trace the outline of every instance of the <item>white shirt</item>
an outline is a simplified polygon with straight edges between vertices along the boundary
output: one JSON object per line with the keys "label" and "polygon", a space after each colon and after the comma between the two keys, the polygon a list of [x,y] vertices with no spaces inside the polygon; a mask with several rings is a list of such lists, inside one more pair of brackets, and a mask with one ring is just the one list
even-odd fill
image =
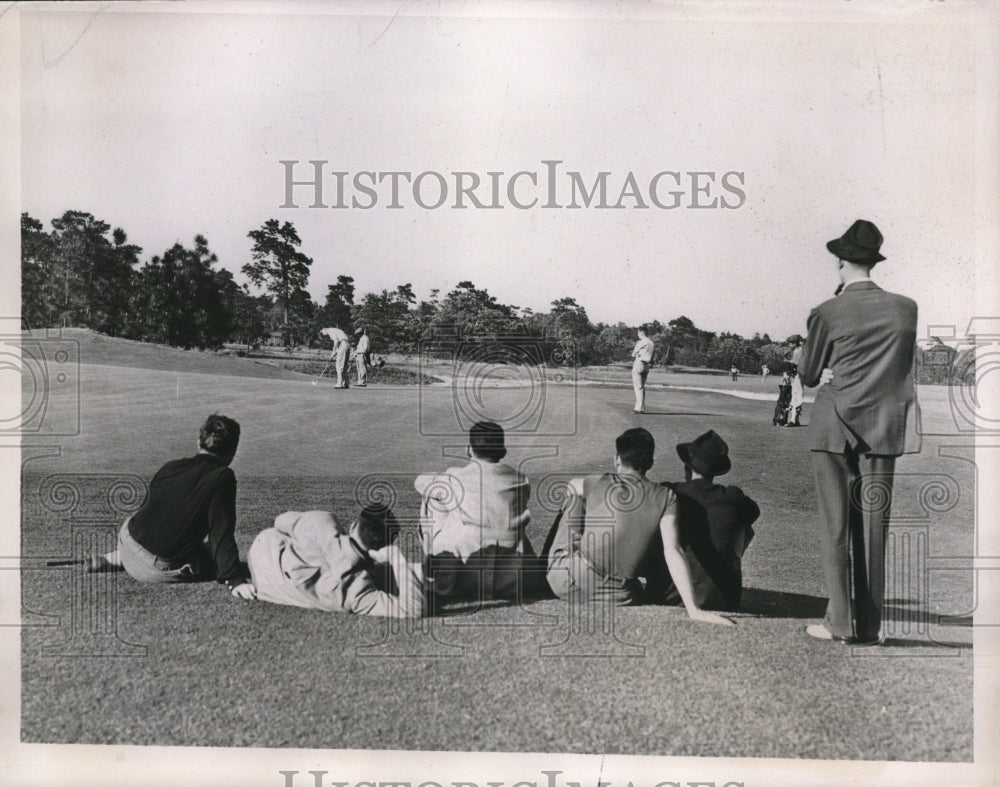
{"label": "white shirt", "polygon": [[358,341],[356,351],[358,354],[365,353],[369,352],[370,344],[369,338],[365,333]]}
{"label": "white shirt", "polygon": [[651,362],[654,349],[654,344],[652,340],[648,337],[639,338],[632,353],[633,357],[639,360],[647,363]]}
{"label": "white shirt", "polygon": [[336,327],[335,327],[321,329],[321,333],[325,335],[329,338],[336,344],[349,341],[347,334],[342,330]]}
{"label": "white shirt", "polygon": [[531,518],[527,504],[530,494],[530,484],[525,476],[509,465],[472,459],[464,466],[450,468],[443,473],[420,474],[414,481],[415,490],[423,497],[437,502],[429,508],[433,518],[431,553],[450,552],[465,560],[472,554],[491,544],[507,548],[516,548],[524,530]]}

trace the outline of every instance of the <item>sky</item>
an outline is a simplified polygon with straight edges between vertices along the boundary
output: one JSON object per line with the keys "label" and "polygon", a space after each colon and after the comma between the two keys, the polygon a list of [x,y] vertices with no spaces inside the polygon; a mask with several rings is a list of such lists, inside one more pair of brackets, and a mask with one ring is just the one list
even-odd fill
{"label": "sky", "polygon": [[[749,4],[651,6],[644,4],[381,4],[367,6],[262,4],[245,13],[208,13],[227,6],[187,4],[26,9],[21,14],[21,208],[44,222],[76,208],[124,229],[148,258],[203,233],[223,266],[237,273],[250,258],[249,232],[270,218],[293,222],[313,263],[309,291],[320,303],[339,274],[353,276],[359,294],[411,282],[419,300],[467,279],[506,303],[543,312],[555,298],[574,297],[593,321],[637,323],[686,315],[703,329],[780,337],[803,332],[809,309],[833,294],[836,262],[824,247],[859,217],[874,221],[886,236],[876,282],[916,299],[920,307],[920,335],[931,325],[965,325],[976,310],[976,284],[991,263],[976,229],[988,217],[975,183],[982,160],[984,72],[961,3],[928,13],[872,13],[822,2],[748,14]],[[370,209],[349,207],[371,199],[352,185],[356,172],[442,173],[450,193],[442,208],[421,208],[405,179],[394,210],[388,180],[376,186],[377,203]],[[557,203],[571,202],[571,170],[588,189],[606,171],[610,204],[616,203],[631,171],[641,196],[626,196],[620,209],[546,207],[545,161],[557,161]],[[312,178],[311,160],[323,160],[324,204],[336,203],[334,172],[345,172],[345,208],[312,208],[313,188],[295,187],[295,208],[285,207],[285,160],[298,180]],[[455,171],[477,173],[480,201],[490,205],[490,172],[500,172],[499,209],[455,208]],[[677,208],[659,208],[648,199],[651,179],[661,172],[678,172],[657,180],[660,204],[671,205],[670,189],[682,191]],[[421,179],[420,200],[434,204],[439,182],[433,173]],[[538,188],[521,175],[510,200],[505,184],[521,170],[537,174]]]}

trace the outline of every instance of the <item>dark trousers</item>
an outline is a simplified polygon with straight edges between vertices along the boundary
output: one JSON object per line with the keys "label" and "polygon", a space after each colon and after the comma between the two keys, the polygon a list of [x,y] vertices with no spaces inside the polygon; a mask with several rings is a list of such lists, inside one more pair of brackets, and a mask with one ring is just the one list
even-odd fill
{"label": "dark trousers", "polygon": [[859,455],[851,451],[839,454],[813,450],[812,455],[821,520],[820,533],[821,555],[829,599],[825,620],[826,627],[834,635],[869,640],[878,638],[881,625],[885,579],[884,552],[891,502],[895,457],[887,456]]}

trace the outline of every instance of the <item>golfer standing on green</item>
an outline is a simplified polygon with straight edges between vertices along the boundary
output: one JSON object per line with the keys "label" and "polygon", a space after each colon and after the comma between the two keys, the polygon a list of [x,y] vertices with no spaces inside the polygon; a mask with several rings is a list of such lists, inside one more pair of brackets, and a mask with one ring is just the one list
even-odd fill
{"label": "golfer standing on green", "polygon": [[635,399],[634,413],[644,413],[645,399],[645,385],[653,355],[654,345],[643,328],[637,329],[638,339],[632,353],[633,360],[632,377]]}
{"label": "golfer standing on green", "polygon": [[348,364],[350,353],[350,344],[348,335],[338,327],[334,326],[321,330],[322,334],[327,336],[333,343],[331,358],[335,360],[335,365],[337,376],[336,388],[348,388]]}

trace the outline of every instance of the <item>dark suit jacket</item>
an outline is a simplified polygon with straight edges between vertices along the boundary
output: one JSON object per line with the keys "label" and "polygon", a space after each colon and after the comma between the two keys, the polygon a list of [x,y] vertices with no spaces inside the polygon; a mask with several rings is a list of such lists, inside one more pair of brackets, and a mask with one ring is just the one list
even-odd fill
{"label": "dark suit jacket", "polygon": [[835,374],[832,383],[818,388],[809,424],[811,449],[843,454],[848,446],[858,453],[896,456],[920,451],[919,418],[914,388],[913,367],[916,336],[917,304],[911,299],[884,291],[871,281],[852,283],[838,296],[823,303],[812,311],[808,319],[808,338],[799,371],[804,385],[812,387],[818,385],[823,368],[831,368]]}

